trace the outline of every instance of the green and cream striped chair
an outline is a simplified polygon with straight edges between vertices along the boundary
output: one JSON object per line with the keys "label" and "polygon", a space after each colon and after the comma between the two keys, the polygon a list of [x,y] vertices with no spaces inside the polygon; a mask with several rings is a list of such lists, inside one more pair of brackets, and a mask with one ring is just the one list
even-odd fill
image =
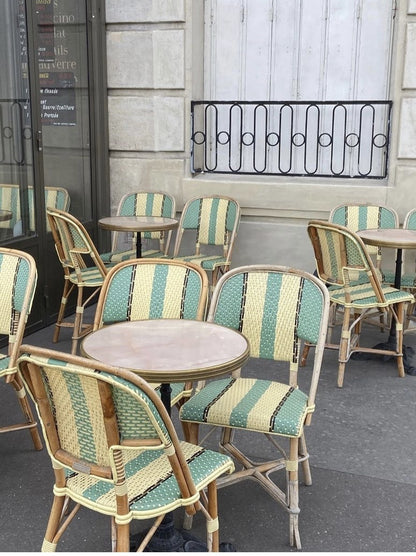
{"label": "green and cream striped chair", "polygon": [[24,417],[24,422],[19,424],[12,424],[0,427],[0,433],[11,432],[26,429],[30,431],[35,449],[42,450],[42,443],[23,383],[17,369],[17,360],[27,321],[31,309],[37,282],[37,273],[36,264],[32,256],[24,252],[12,249],[0,248],[0,333],[8,338],[7,354],[0,354],[0,376],[13,387]]}
{"label": "green and cream striped chair", "polygon": [[[12,215],[12,219],[0,222],[0,228],[6,228],[10,230],[10,235],[16,236],[22,234],[21,208],[20,195],[20,189],[19,185],[11,184],[0,184],[0,209],[10,211]],[[45,207],[56,208],[60,210],[68,211],[70,206],[70,197],[68,191],[64,188],[60,187],[44,186],[45,203]],[[33,232],[35,229],[35,214],[34,193],[33,186],[28,186],[27,192],[29,211],[29,230]],[[47,231],[50,231],[49,223],[47,219],[46,223]]]}
{"label": "green and cream striped chair", "polygon": [[[198,425],[205,424],[222,428],[220,448],[234,457],[241,467],[230,478],[218,483],[218,487],[244,479],[256,479],[266,491],[286,509],[290,517],[290,545],[301,548],[298,524],[299,508],[298,466],[301,461],[306,484],[312,484],[304,433],[304,425],[309,425],[315,406],[315,400],[324,349],[329,307],[328,291],[320,280],[304,271],[268,265],[233,268],[220,278],[214,290],[207,320],[241,331],[249,341],[251,357],[283,363],[276,364],[276,379],[245,378],[243,368],[240,375],[209,382],[183,405],[180,411],[180,419],[187,424],[190,442],[198,443]],[[255,462],[242,452],[244,436],[241,431],[257,432],[265,436],[277,450],[277,459],[266,461],[261,452],[257,454],[259,462]],[[311,341],[317,346],[313,366],[303,377],[309,384],[304,391],[297,386],[301,340]],[[282,489],[271,479],[270,474],[278,470],[285,470],[286,490]],[[258,500],[244,500],[254,514]],[[233,439],[241,434],[242,438],[238,444]]]}
{"label": "green and cream striped chair", "polygon": [[[309,221],[308,232],[314,251],[318,275],[328,286],[331,303],[343,307],[344,312],[340,344],[327,343],[325,347],[339,350],[338,386],[342,388],[346,364],[354,352],[362,352],[396,357],[399,377],[404,377],[403,353],[402,349],[405,306],[415,301],[413,295],[381,282],[372,260],[361,238],[346,227],[323,221]],[[396,335],[383,345],[372,347],[365,347],[360,344],[361,324],[370,315],[375,312],[378,316],[381,310],[390,316],[395,325]],[[305,363],[310,345],[305,344],[302,362]],[[361,279],[357,282],[357,274]],[[366,276],[366,282],[362,279]]]}
{"label": "green and cream striped chair", "polygon": [[[92,330],[92,324],[83,322],[83,314],[85,306],[98,294],[108,270],[104,264],[91,238],[81,222],[69,213],[57,209],[47,208],[47,215],[54,240],[57,254],[64,271],[64,286],[53,338],[54,343],[59,340],[59,335],[61,327],[69,327],[73,328],[72,343],[72,354],[76,353],[79,340]],[[75,288],[77,289],[77,296],[75,316],[74,320],[70,322],[64,320],[68,298]],[[84,298],[84,290],[92,290],[92,293]]]}
{"label": "green and cream striped chair", "polygon": [[[177,319],[204,320],[206,315],[208,288],[208,278],[206,272],[200,267],[194,264],[181,261],[165,259],[137,259],[122,262],[110,269],[105,279],[98,299],[94,322],[94,330],[119,322],[152,319]],[[171,394],[172,406],[182,403],[192,393],[192,383],[171,383],[172,390]],[[160,385],[153,385],[159,393]]]}
{"label": "green and cream striped chair", "polygon": [[[214,195],[190,199],[185,205],[182,212],[175,243],[173,257],[181,260],[193,262],[212,274],[212,286],[216,284],[219,276],[229,270],[234,243],[236,238],[241,216],[240,204],[234,199]],[[193,253],[186,254],[187,245],[192,235],[194,239]]]}
{"label": "green and cream striped chair", "polygon": [[81,507],[110,516],[112,523],[112,545],[109,538],[108,548],[121,552],[130,552],[130,525],[133,520],[156,520],[138,550],[143,550],[166,514],[182,506],[191,515],[200,510],[206,517],[208,546],[212,551],[218,551],[219,543],[216,479],[222,475],[233,471],[233,462],[229,457],[179,440],[172,423],[160,399],[144,380],[130,371],[110,367],[92,360],[51,350],[24,345],[21,350],[18,367],[36,405],[55,476],[53,503],[41,551],[55,551],[60,537]]}
{"label": "green and cream striped chair", "polygon": [[[120,201],[117,213],[118,216],[155,216],[169,218],[174,218],[176,213],[176,203],[174,197],[164,192],[153,192],[141,191],[139,192],[126,194]],[[172,230],[167,231],[147,231],[141,233],[141,239],[148,244],[142,251],[142,258],[161,258],[167,256],[172,234]],[[111,252],[101,254],[101,258],[106,264],[111,263],[117,263],[122,261],[136,258],[136,249],[137,233],[131,233],[132,243],[130,249],[120,250],[119,243],[123,233],[115,231],[113,234]]]}

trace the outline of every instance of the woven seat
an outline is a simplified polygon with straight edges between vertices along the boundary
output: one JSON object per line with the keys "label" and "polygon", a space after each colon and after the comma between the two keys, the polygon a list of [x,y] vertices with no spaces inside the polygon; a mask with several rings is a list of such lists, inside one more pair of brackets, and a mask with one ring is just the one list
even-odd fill
{"label": "woven seat", "polygon": [[[94,320],[94,330],[118,322],[152,319],[182,319],[201,320],[205,318],[208,290],[208,278],[204,270],[193,264],[180,261],[163,259],[137,259],[123,262],[110,269],[104,281],[97,304],[96,314]],[[171,401],[173,406],[179,404],[192,393],[192,383],[172,383]],[[161,385],[154,385],[158,393]]]}
{"label": "woven seat", "polygon": [[[179,225],[174,248],[173,258],[198,264],[212,275],[212,285],[216,284],[218,277],[229,269],[231,262],[232,252],[238,229],[241,215],[239,203],[231,198],[214,195],[191,199],[184,205]],[[194,253],[186,254],[184,244],[190,240],[187,236],[194,234]]]}
{"label": "woven seat", "polygon": [[27,253],[12,249],[0,248],[0,334],[7,336],[8,340],[7,354],[0,354],[0,376],[13,387],[24,417],[24,422],[17,424],[11,424],[0,427],[0,433],[10,432],[29,429],[36,450],[42,449],[42,443],[27,395],[20,376],[17,371],[17,358],[24,333],[28,316],[30,312],[37,282],[37,271],[34,259]]}
{"label": "woven seat", "polygon": [[[54,332],[53,341],[58,343],[60,330],[63,326],[73,328],[72,343],[72,353],[76,353],[78,346],[79,339],[92,330],[92,324],[83,322],[83,314],[85,306],[99,293],[104,279],[108,271],[87,231],[78,219],[64,211],[48,208],[47,213],[58,257],[64,270],[64,287]],[[69,296],[76,287],[77,295],[75,318],[70,322],[64,321],[65,311]],[[84,292],[87,288],[94,291],[84,299]]]}
{"label": "woven seat", "polygon": [[[342,388],[346,364],[354,352],[377,353],[397,357],[398,375],[404,377],[403,354],[402,350],[403,336],[404,308],[406,304],[414,301],[413,295],[380,282],[376,269],[364,244],[359,236],[345,227],[322,221],[311,221],[308,225],[308,231],[314,251],[318,275],[329,287],[331,304],[344,307],[344,312],[340,344],[327,343],[325,347],[339,350],[338,386]],[[370,315],[381,311],[387,313],[394,320],[396,332],[394,345],[390,349],[365,347],[359,344],[362,321]],[[304,364],[311,344],[305,344],[302,359]],[[357,284],[357,275],[361,277]],[[365,284],[362,277],[367,277]]]}
{"label": "woven seat", "polygon": [[[118,216],[156,216],[168,218],[174,218],[176,213],[176,203],[174,197],[164,192],[151,192],[141,191],[139,192],[126,194],[120,201],[117,213]],[[168,231],[152,231],[141,232],[141,239],[148,243],[148,248],[142,249],[142,258],[161,258],[167,256],[171,238],[172,230]],[[136,249],[137,233],[131,233],[131,248],[127,249],[120,249],[119,244],[123,233],[116,231],[113,235],[111,251],[100,255],[105,264],[112,263],[116,263],[136,258]]]}
{"label": "woven seat", "polygon": [[[201,424],[222,427],[220,447],[234,457],[241,467],[228,479],[219,481],[218,487],[244,479],[256,479],[274,499],[281,503],[290,515],[290,544],[301,547],[298,523],[299,507],[298,466],[301,461],[306,483],[312,484],[303,426],[310,423],[311,415],[315,408],[315,400],[327,327],[329,304],[328,292],[320,280],[305,272],[284,267],[251,265],[230,270],[218,282],[213,293],[208,320],[240,331],[248,338],[251,357],[282,362],[288,373],[279,366],[279,381],[244,377],[244,368],[240,375],[209,382],[187,401],[180,410],[180,419],[188,425],[189,440],[198,443],[198,429]],[[241,431],[257,432],[263,434],[280,453],[273,461],[253,462],[233,440]],[[317,346],[313,367],[308,373],[310,385],[308,391],[298,388],[298,365],[301,339],[311,341],[313,337]],[[286,493],[271,479],[270,474],[279,470],[286,470]],[[284,447],[276,442],[276,436],[287,442],[290,446]],[[253,507],[256,501],[250,501]]]}
{"label": "woven seat", "polygon": [[223,474],[233,472],[233,461],[227,456],[178,440],[174,427],[161,401],[148,384],[130,371],[110,367],[91,360],[59,352],[23,345],[18,365],[26,385],[35,401],[55,476],[54,497],[42,551],[55,551],[60,537],[81,506],[112,517],[113,545],[108,547],[123,552],[129,552],[130,524],[132,520],[156,519],[155,525],[144,538],[139,549],[143,550],[167,512],[183,506],[190,515],[201,509],[206,517],[208,548],[219,551],[216,487],[215,480]]}

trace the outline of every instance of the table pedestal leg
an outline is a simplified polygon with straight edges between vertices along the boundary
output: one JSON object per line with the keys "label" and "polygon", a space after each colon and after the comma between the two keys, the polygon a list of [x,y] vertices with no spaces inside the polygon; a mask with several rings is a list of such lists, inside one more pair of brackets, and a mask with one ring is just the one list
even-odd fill
{"label": "table pedestal leg", "polygon": [[141,236],[141,232],[137,232],[136,235],[136,257],[138,258],[142,258],[142,251]]}

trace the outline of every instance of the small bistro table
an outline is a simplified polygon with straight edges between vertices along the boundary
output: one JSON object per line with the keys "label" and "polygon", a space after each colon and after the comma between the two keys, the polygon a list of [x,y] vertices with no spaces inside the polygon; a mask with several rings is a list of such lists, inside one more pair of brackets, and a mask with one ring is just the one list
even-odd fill
{"label": "small bistro table", "polygon": [[[85,337],[81,344],[81,354],[114,366],[126,368],[135,372],[147,381],[161,383],[161,399],[167,411],[171,415],[171,382],[197,381],[220,376],[238,370],[249,357],[249,345],[245,337],[233,329],[204,321],[177,319],[160,319],[122,322],[102,328]],[[162,552],[178,551],[193,552],[206,551],[205,545],[191,536],[174,529],[172,514],[167,514],[149,544],[148,550]],[[230,543],[223,543],[228,548]]]}
{"label": "small bistro table", "polygon": [[101,218],[98,222],[99,226],[104,229],[112,231],[131,232],[137,232],[136,251],[137,258],[141,258],[142,254],[141,241],[141,232],[152,231],[166,231],[174,229],[178,226],[178,220],[172,218],[153,216],[112,216]]}
{"label": "small bistro table", "polygon": [[[378,228],[376,229],[368,229],[357,232],[357,233],[364,243],[370,245],[396,249],[396,259],[394,286],[397,290],[401,288],[402,260],[402,249],[416,249],[416,231],[399,228]],[[406,374],[416,376],[416,362],[412,361],[414,353],[413,348],[403,345],[403,363]],[[396,330],[394,318],[392,320],[389,338],[386,344],[391,344],[395,339]]]}

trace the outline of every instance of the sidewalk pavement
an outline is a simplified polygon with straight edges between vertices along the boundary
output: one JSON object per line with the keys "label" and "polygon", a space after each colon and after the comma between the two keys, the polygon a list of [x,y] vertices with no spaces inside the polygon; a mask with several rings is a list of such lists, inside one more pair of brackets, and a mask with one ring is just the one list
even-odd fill
{"label": "sidewalk pavement", "polygon": [[[300,486],[300,532],[303,552],[412,552],[416,550],[416,469],[415,460],[416,438],[416,376],[398,377],[395,360],[351,360],[347,365],[343,389],[336,388],[337,353],[326,349],[312,424],[306,431],[313,481],[312,487]],[[0,510],[2,517],[0,540],[1,551],[36,552],[40,550],[50,509],[52,495],[53,475],[46,449],[36,453],[27,430],[0,435],[1,470],[0,487]],[[238,552],[296,552],[288,544],[289,522],[288,515],[257,483],[246,481],[219,490],[220,541],[232,543]],[[57,551],[76,552],[102,552],[111,550],[109,518],[83,509],[63,535]],[[23,342],[70,352],[70,329],[62,329],[59,343],[52,344],[52,326],[24,338]],[[12,389],[2,385],[1,420],[11,419],[18,414]],[[251,360],[244,369],[245,374],[260,373],[267,378],[276,377],[274,364]],[[246,441],[255,456],[269,449],[257,435],[250,435]],[[383,341],[386,335],[371,327],[362,343]],[[192,533],[204,539],[204,522],[196,516]],[[416,331],[405,334],[405,343],[416,348]],[[147,528],[150,522],[133,522],[132,534]],[[210,437],[206,443],[216,449],[216,438]],[[182,513],[179,509],[174,517],[181,526]],[[311,367],[311,361],[299,371],[306,374]]]}

